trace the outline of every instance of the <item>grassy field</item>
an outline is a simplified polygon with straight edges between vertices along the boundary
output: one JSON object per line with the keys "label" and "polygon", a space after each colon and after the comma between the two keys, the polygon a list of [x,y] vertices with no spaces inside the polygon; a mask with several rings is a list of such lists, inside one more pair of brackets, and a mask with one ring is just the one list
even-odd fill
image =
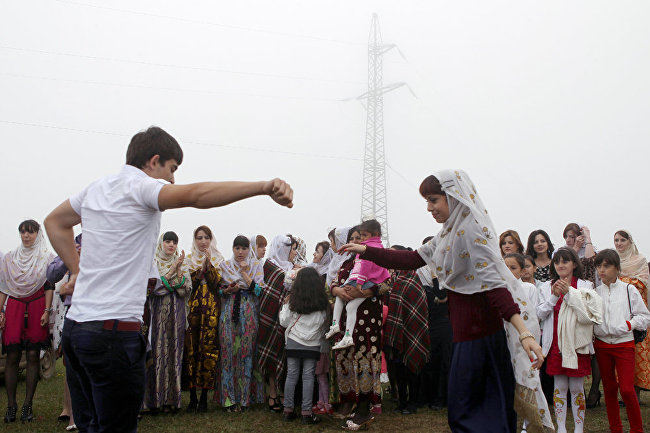
{"label": "grassy field", "polygon": [[[145,415],[140,423],[139,431],[143,433],[228,432],[236,433],[251,432],[310,432],[341,431],[341,421],[327,418],[321,424],[314,426],[307,426],[300,424],[299,420],[289,423],[283,422],[279,415],[268,412],[263,406],[246,413],[226,413],[214,404],[210,404],[208,414],[187,414],[180,412],[174,415],[160,414],[154,416]],[[39,383],[33,407],[35,418],[32,423],[23,425],[19,422],[3,427],[5,431],[34,433],[41,432],[65,432],[66,423],[61,423],[56,421],[62,407],[63,366],[59,360],[54,378]],[[406,416],[390,412],[396,405],[387,398],[384,404],[384,413],[378,416],[371,429],[378,432],[396,433],[411,432],[449,432],[446,416],[446,411],[434,412],[425,408],[414,415]],[[609,432],[603,400],[600,407],[587,411],[585,432],[594,433],[604,433]],[[646,426],[650,426],[650,393],[643,393],[642,398],[642,415]],[[19,408],[24,396],[24,382],[20,381],[18,391]],[[571,415],[567,421],[568,430],[573,431]],[[621,414],[624,420],[624,430],[628,428],[624,409]],[[6,393],[1,389],[2,401],[6,403]],[[1,404],[3,414],[7,404]],[[188,401],[188,396],[184,395],[184,403]]]}

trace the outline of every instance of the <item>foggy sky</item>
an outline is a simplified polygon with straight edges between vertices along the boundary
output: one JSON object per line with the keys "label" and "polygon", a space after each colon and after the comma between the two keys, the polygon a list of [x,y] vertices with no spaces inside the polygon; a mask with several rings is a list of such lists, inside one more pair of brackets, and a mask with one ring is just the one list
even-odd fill
{"label": "foggy sky", "polygon": [[28,217],[41,221],[55,206],[99,177],[120,171],[131,135],[153,124],[175,135],[186,154],[176,177],[177,184],[209,180],[264,180],[281,176],[295,189],[295,208],[288,210],[261,196],[222,209],[166,211],[161,228],[178,232],[181,248],[190,249],[192,229],[204,223],[214,230],[220,250],[228,257],[235,234],[293,234],[306,239],[310,257],[316,242],[325,239],[330,228],[359,223],[365,112],[357,101],[342,101],[367,91],[367,43],[371,14],[378,13],[385,43],[397,44],[407,60],[393,50],[384,57],[384,83],[407,82],[417,97],[403,88],[386,95],[384,113],[390,242],[416,247],[424,237],[440,230],[416,189],[423,178],[443,168],[462,168],[472,177],[498,231],[517,229],[524,240],[532,229],[544,228],[561,247],[563,226],[573,221],[590,226],[596,247],[612,247],[615,230],[629,228],[642,252],[650,255],[650,233],[646,224],[649,207],[646,197],[650,95],[650,5],[641,1],[522,2],[490,1],[249,1],[227,2],[43,0],[30,1],[6,0],[0,3],[0,137],[3,153],[3,204],[0,216],[0,252],[18,246],[17,224]]}

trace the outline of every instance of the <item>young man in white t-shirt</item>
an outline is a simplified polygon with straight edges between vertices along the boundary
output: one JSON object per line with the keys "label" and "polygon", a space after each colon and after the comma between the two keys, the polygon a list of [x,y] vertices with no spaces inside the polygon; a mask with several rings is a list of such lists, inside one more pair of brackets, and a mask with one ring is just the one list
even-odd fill
{"label": "young man in white t-shirt", "polygon": [[[293,192],[289,185],[280,179],[264,182],[208,182],[174,186],[174,173],[182,162],[183,154],[178,142],[161,128],[152,127],[133,136],[127,151],[126,164],[118,174],[107,176],[92,183],[81,192],[58,206],[44,221],[52,245],[71,272],[70,282],[61,289],[61,294],[75,294],[65,322],[62,341],[66,359],[67,373],[76,425],[81,432],[136,432],[137,418],[144,397],[145,341],[140,332],[149,274],[160,229],[161,212],[168,209],[187,207],[209,208],[222,206],[257,195],[268,195],[280,205],[292,207]],[[84,248],[80,259],[74,245],[73,227],[81,222],[84,230]]]}

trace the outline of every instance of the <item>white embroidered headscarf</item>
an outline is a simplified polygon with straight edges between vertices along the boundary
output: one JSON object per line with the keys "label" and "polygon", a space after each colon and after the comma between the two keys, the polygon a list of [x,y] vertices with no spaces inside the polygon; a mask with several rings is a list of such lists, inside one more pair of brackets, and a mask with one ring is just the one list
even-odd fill
{"label": "white embroidered headscarf", "polygon": [[[348,260],[352,255],[350,252],[345,252],[341,254],[335,252],[334,256],[330,262],[326,279],[328,287],[337,277],[340,269],[344,262]],[[336,228],[334,232],[334,237],[335,245],[332,245],[332,249],[338,249],[347,243],[348,236],[351,229],[351,227],[345,227],[341,228]]]}
{"label": "white embroidered headscarf", "polygon": [[54,256],[48,247],[43,234],[42,227],[38,232],[34,244],[30,247],[24,247],[22,243],[14,250],[10,251],[3,256],[0,262],[0,292],[4,293],[15,298],[25,298],[30,296],[37,292],[45,283],[47,267],[54,258]]}
{"label": "white embroidered headscarf", "polygon": [[323,255],[318,263],[312,262],[307,267],[312,267],[317,271],[320,276],[328,273],[329,265],[335,254],[334,253],[332,247],[329,247]]}
{"label": "white embroidered headscarf", "polygon": [[433,273],[429,265],[426,265],[416,270],[416,272],[423,286],[426,286],[433,287]]}
{"label": "white embroidered headscarf", "polygon": [[[163,245],[164,234],[162,234],[159,239],[154,258],[154,262],[159,272],[160,276],[165,276],[175,264],[180,256],[177,248],[174,253],[175,254],[170,255],[165,252]],[[185,286],[191,286],[191,278],[187,260],[181,266],[182,271],[185,278]]]}
{"label": "white embroidered headscarf", "polygon": [[[191,253],[185,258],[190,272],[194,272],[202,268],[206,255],[204,252],[200,251],[196,242],[196,238],[193,238],[192,249]],[[217,248],[217,242],[213,234],[208,249],[210,253],[210,258],[211,264],[217,268],[224,259],[222,255]]]}
{"label": "white embroidered headscarf", "polygon": [[291,239],[285,235],[277,235],[272,239],[267,255],[267,259],[279,267],[286,273],[293,269],[294,265],[289,259],[289,256],[291,248]]}
{"label": "white embroidered headscarf", "polygon": [[294,258],[293,263],[302,266],[306,266],[308,262],[306,258],[306,244],[303,239],[299,238],[300,237],[293,236],[297,243],[296,251],[296,255]]}
{"label": "white embroidered headscarf", "polygon": [[254,235],[249,238],[250,245],[249,256],[249,257],[254,260],[258,260],[263,266],[266,259],[264,257],[258,258],[257,255],[257,239],[259,235]]}
{"label": "white embroidered headscarf", "polygon": [[[236,282],[239,287],[245,289],[249,287],[245,282],[241,274],[241,265],[235,260],[234,251],[230,259],[223,261],[220,265],[222,281],[225,284]],[[245,260],[249,267],[248,274],[256,284],[262,284],[264,276],[263,269],[263,265],[257,260],[252,258],[250,252],[250,246],[249,251]]]}
{"label": "white embroidered headscarf", "polygon": [[[506,266],[501,254],[491,219],[470,178],[463,170],[444,170],[435,174],[447,198],[450,214],[439,233],[430,241],[418,249],[420,256],[436,272],[441,286],[452,291],[467,295],[490,290],[506,286],[520,309],[520,314],[529,331],[536,335],[540,333],[534,302],[528,298],[528,294]],[[509,351],[517,385],[515,396],[515,407],[521,416],[528,420],[532,425],[528,427],[530,431],[553,431],[553,425],[547,403],[542,391],[538,371],[532,369],[531,362],[519,340],[519,334],[511,323],[505,323]]]}
{"label": "white embroidered headscarf", "polygon": [[631,233],[627,230],[622,229],[618,231],[624,232],[628,235],[630,244],[626,250],[619,254],[621,267],[621,275],[624,277],[640,279],[647,287],[650,279],[650,274],[646,258],[640,254],[636,244],[633,239]]}

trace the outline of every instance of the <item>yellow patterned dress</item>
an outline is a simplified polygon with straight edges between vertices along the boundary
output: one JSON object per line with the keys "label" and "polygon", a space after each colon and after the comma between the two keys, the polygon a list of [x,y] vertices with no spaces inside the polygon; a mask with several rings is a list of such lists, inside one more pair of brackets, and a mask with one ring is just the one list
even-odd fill
{"label": "yellow patterned dress", "polygon": [[193,290],[189,300],[188,327],[185,338],[185,346],[183,364],[183,389],[191,388],[214,389],[216,382],[216,373],[219,357],[218,321],[220,312],[220,299],[218,295],[218,284],[221,279],[218,269],[210,263],[207,271],[197,270],[191,274]]}
{"label": "yellow patterned dress", "polygon": [[[635,386],[639,387],[646,390],[650,390],[650,332],[643,342],[635,345]],[[646,305],[648,305],[648,290],[646,286],[643,282],[636,278],[621,277],[620,280],[634,286],[640,293]]]}

